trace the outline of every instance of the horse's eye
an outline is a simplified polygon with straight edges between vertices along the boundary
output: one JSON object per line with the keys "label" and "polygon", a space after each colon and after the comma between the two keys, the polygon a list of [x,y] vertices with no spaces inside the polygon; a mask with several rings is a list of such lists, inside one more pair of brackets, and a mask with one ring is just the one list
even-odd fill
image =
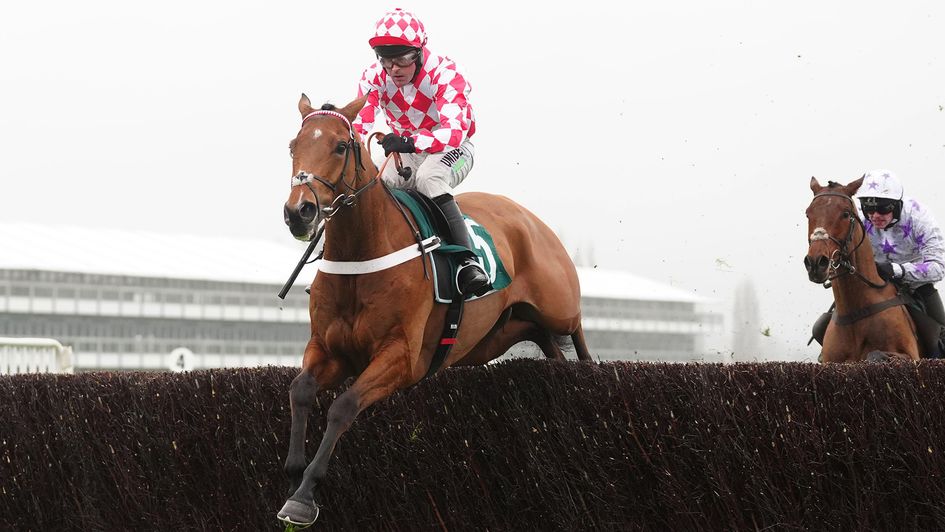
{"label": "horse's eye", "polygon": [[347,148],[347,144],[344,142],[339,142],[334,151],[337,154],[344,154]]}
{"label": "horse's eye", "polygon": [[851,217],[851,213],[848,211],[844,211],[842,217],[845,219],[847,219]]}

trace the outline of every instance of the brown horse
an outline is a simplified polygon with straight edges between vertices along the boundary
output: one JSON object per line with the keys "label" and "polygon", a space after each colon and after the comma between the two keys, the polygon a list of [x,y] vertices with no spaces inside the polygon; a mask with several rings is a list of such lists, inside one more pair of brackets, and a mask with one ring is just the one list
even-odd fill
{"label": "brown horse", "polygon": [[810,281],[832,288],[836,309],[826,331],[821,354],[822,362],[847,362],[867,360],[884,360],[890,357],[912,360],[919,358],[919,347],[914,324],[894,285],[884,281],[878,274],[871,245],[862,222],[858,216],[853,196],[862,184],[863,177],[844,186],[830,181],[827,186],[821,186],[815,177],[809,184],[815,196],[807,209],[809,250],[804,260]]}
{"label": "brown horse", "polygon": [[[424,275],[425,257],[418,257],[388,269],[357,275],[319,272],[312,285],[310,301],[311,337],[304,352],[301,371],[290,386],[291,432],[285,470],[290,480],[290,495],[277,517],[287,523],[307,525],[315,521],[318,511],[313,492],[325,476],[328,462],[337,441],[363,409],[420,381],[428,371],[443,328],[447,305],[434,303],[433,281]],[[574,264],[554,233],[529,211],[505,197],[481,193],[464,193],[457,198],[465,212],[489,230],[512,283],[505,289],[466,303],[456,343],[441,366],[486,364],[520,341],[534,341],[548,358],[565,359],[557,340],[569,335],[581,360],[591,360],[582,331],[579,282]],[[368,152],[350,125],[366,100],[359,99],[340,109],[326,105],[316,112],[304,93],[298,105],[304,121],[291,145],[293,185],[284,209],[286,223],[295,237],[309,241],[321,221],[325,220],[324,259],[332,261],[364,261],[384,256],[417,242],[405,217],[383,185]],[[326,430],[313,460],[306,466],[304,448],[307,421],[317,392],[338,386],[350,376],[355,382],[329,406]]]}

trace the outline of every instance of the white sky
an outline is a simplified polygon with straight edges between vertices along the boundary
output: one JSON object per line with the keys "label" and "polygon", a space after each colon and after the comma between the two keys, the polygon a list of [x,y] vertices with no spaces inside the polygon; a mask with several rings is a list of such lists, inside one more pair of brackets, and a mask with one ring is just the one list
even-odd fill
{"label": "white sky", "polygon": [[631,3],[588,1],[567,9],[545,3],[439,2],[170,2],[16,2],[0,9],[0,220],[57,223],[209,235],[235,234],[281,241],[291,239],[281,217],[290,171],[287,144],[299,128],[298,94],[342,105],[354,98],[360,73],[373,57],[366,43],[379,16],[397,6],[413,11],[426,23],[430,49],[460,62],[473,86],[472,100],[477,116],[477,166],[459,191],[480,190],[504,194],[527,206],[563,235],[567,246],[591,249],[598,267],[626,270],[715,299],[729,312],[736,282],[749,277],[759,298],[762,324],[771,332],[760,341],[763,356],[802,360],[816,357],[817,349],[805,346],[811,321],[830,304],[830,292],[808,281],[803,266],[810,176],[847,182],[874,167],[890,168],[904,178],[906,193],[923,199],[943,219],[942,179],[945,153],[945,2],[769,2],[747,1]]}

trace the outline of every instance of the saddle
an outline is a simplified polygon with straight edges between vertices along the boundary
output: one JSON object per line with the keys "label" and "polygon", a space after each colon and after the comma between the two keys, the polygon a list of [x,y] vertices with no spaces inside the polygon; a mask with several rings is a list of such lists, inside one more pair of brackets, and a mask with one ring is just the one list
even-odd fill
{"label": "saddle", "polygon": [[821,315],[815,323],[812,329],[812,335],[807,345],[815,341],[822,345],[827,326],[827,322],[832,320],[842,325],[848,325],[862,318],[890,307],[901,305],[906,308],[916,327],[916,335],[922,358],[940,358],[945,356],[945,327],[940,324],[928,315],[920,298],[915,297],[909,290],[899,287],[897,297],[839,318],[834,311],[835,305],[831,304],[827,312]]}
{"label": "saddle", "polygon": [[502,263],[491,236],[486,229],[468,216],[464,215],[474,249],[470,250],[460,246],[445,244],[445,235],[450,235],[445,217],[439,207],[431,199],[416,191],[404,189],[389,189],[394,198],[410,211],[416,221],[422,239],[438,235],[443,243],[430,253],[434,281],[434,298],[437,303],[449,303],[459,296],[456,280],[459,265],[463,260],[471,255],[478,260],[492,281],[492,290],[482,296],[468,295],[464,299],[470,300],[485,296],[509,286],[511,278]]}

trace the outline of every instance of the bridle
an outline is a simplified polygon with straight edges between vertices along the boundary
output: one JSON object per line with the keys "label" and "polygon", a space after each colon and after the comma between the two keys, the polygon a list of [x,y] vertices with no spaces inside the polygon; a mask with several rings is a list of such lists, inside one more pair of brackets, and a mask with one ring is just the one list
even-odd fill
{"label": "bridle", "polygon": [[[845,273],[853,274],[869,286],[876,289],[881,289],[887,286],[888,282],[884,280],[881,285],[873,282],[860,273],[852,261],[854,254],[867,238],[865,227],[856,214],[856,204],[850,196],[837,192],[828,191],[815,194],[810,205],[820,197],[832,196],[842,197],[851,203],[852,210],[848,212],[850,220],[850,225],[845,238],[841,240],[832,236],[822,228],[818,228],[808,237],[808,244],[821,240],[830,240],[836,244],[837,248],[831,255],[829,261],[828,272],[833,271],[833,275],[828,275],[828,279],[823,283],[825,288],[830,288],[832,281]],[[859,225],[861,234],[860,241],[848,252],[846,247],[852,243],[855,225]]]}
{"label": "bridle", "polygon": [[[317,211],[324,214],[324,219],[327,220],[334,216],[342,207],[354,205],[360,195],[378,182],[378,175],[376,175],[365,184],[359,188],[358,187],[363,177],[362,173],[365,169],[361,157],[361,145],[357,138],[354,128],[347,117],[335,111],[322,109],[313,111],[302,118],[302,125],[308,119],[314,116],[323,115],[332,116],[340,119],[348,126],[349,138],[345,145],[345,157],[340,176],[334,183],[325,178],[309,172],[301,171],[291,178],[291,187],[304,185],[308,187],[315,199]],[[313,180],[323,185],[336,195],[334,199],[328,207],[322,207],[312,184]],[[355,180],[353,184],[349,183],[346,178],[347,167],[353,152]],[[338,183],[343,183],[349,192],[338,192]]]}
{"label": "bridle", "polygon": [[[344,207],[353,207],[358,197],[378,182],[388,161],[393,157],[398,173],[407,180],[411,175],[410,168],[402,166],[398,153],[392,153],[374,176],[365,184],[358,189],[357,185],[362,181],[364,168],[361,156],[361,144],[349,119],[342,114],[332,110],[321,109],[309,113],[303,117],[302,124],[312,116],[325,115],[334,117],[343,121],[348,128],[349,138],[345,145],[345,158],[339,178],[333,183],[318,175],[301,171],[290,179],[292,188],[303,185],[308,187],[315,199],[317,212],[324,213],[323,221],[311,239],[309,245],[298,264],[280,293],[278,297],[283,298],[301,270],[303,266],[321,258],[323,251],[311,261],[308,260],[319,241],[328,221]],[[404,207],[394,196],[389,187],[383,186],[385,191],[408,225],[423,257],[424,278],[429,278],[427,267],[427,251],[419,228],[407,213]],[[323,208],[312,185],[313,181],[320,183],[336,194],[330,205]],[[349,183],[345,178],[350,155],[353,151],[355,177],[354,184]],[[338,191],[337,183],[343,183],[350,193]],[[371,138],[383,134],[374,132]],[[370,146],[367,151],[370,157]]]}
{"label": "bridle", "polygon": [[[349,119],[342,114],[335,111],[322,109],[311,112],[303,117],[302,124],[312,116],[323,115],[333,116],[343,121],[349,129],[349,139],[345,144],[345,160],[338,180],[333,183],[322,177],[305,171],[301,171],[291,178],[291,187],[306,185],[315,197],[317,210],[325,214],[323,218],[326,222],[339,212],[340,208],[354,206],[358,197],[378,182],[388,161],[393,158],[399,174],[406,179],[411,176],[410,167],[402,167],[399,153],[392,153],[375,175],[363,186],[357,188],[363,177],[362,172],[365,168],[361,158],[361,144],[357,139],[356,133]],[[320,201],[312,185],[312,180],[320,183],[337,195],[328,207],[321,207]],[[388,188],[384,187],[389,197],[394,203],[410,227],[418,243],[422,241],[419,230],[407,214],[403,207],[394,197]],[[345,178],[350,153],[354,152],[354,164],[355,178],[353,186]],[[338,181],[346,186],[350,193],[338,193],[337,188]],[[312,240],[318,240],[322,232],[318,232]],[[384,136],[380,133],[374,133],[369,137]],[[368,151],[370,157],[370,147]]]}

